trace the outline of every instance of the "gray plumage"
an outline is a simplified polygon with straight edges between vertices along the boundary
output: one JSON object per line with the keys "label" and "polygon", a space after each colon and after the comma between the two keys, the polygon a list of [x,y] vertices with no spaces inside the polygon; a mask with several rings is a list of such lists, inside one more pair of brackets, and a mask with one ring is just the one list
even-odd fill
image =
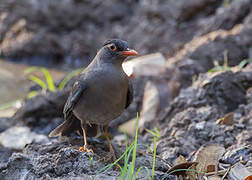
{"label": "gray plumage", "polygon": [[[77,131],[81,131],[81,127],[85,127],[87,136],[93,136],[97,135],[98,130],[102,129],[103,126],[107,126],[109,122],[120,116],[124,109],[128,107],[133,98],[133,90],[128,78],[122,68],[122,62],[129,56],[122,53],[126,51],[130,52],[128,45],[125,41],[115,39],[105,42],[102,48],[98,52],[94,59],[86,69],[79,75],[78,79],[74,84],[71,92],[64,108],[64,122],[49,134],[50,137],[60,135],[68,135],[73,132]],[[115,46],[116,50],[112,50],[112,46]]]}

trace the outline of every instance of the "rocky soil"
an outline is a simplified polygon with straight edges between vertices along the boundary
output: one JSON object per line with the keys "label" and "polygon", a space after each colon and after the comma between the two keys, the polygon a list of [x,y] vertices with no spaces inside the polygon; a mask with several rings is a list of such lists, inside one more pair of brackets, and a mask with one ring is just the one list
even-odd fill
{"label": "rocky soil", "polygon": [[[252,175],[252,66],[250,62],[241,67],[241,63],[245,59],[252,59],[252,0],[213,1],[215,0],[145,1],[109,1],[67,0],[59,1],[6,0],[0,3],[0,53],[1,57],[21,62],[30,62],[43,59],[46,64],[64,62],[66,66],[72,66],[87,65],[90,59],[104,40],[109,37],[119,37],[127,40],[142,54],[157,52],[163,53],[140,57],[142,64],[135,60],[130,61],[135,68],[132,72],[132,82],[134,86],[134,100],[130,107],[117,119],[111,123],[112,141],[118,157],[125,151],[125,138],[116,128],[134,127],[136,112],[140,112],[140,128],[139,143],[153,146],[153,137],[144,130],[158,128],[160,135],[157,144],[157,155],[154,179],[161,179],[172,166],[180,164],[182,158],[184,163],[198,162],[202,149],[209,147],[217,147],[218,151],[212,164],[207,164],[208,179],[221,178],[232,179],[236,178],[234,167],[242,167],[244,174]],[[57,139],[49,139],[46,135],[63,120],[62,111],[71,86],[75,79],[72,79],[63,91],[42,93],[34,98],[25,100],[23,105],[12,118],[0,118],[0,179],[90,179],[98,174],[97,179],[117,179],[120,175],[120,170],[112,168],[103,173],[98,173],[101,168],[107,165],[100,160],[108,151],[107,146],[102,139],[88,139],[95,150],[95,154],[84,153],[77,150],[82,144],[81,137],[74,135]],[[144,166],[151,170],[152,164],[152,159],[146,147],[139,146],[137,153],[136,168]],[[217,177],[210,177],[212,171],[223,171],[232,166],[229,174],[220,173]],[[145,171],[141,171],[137,179],[148,179]],[[217,63],[223,68],[214,72],[210,71]],[[170,175],[168,179],[175,179],[175,175]],[[215,165],[214,169],[208,169],[211,165]],[[123,161],[118,163],[123,166]]]}

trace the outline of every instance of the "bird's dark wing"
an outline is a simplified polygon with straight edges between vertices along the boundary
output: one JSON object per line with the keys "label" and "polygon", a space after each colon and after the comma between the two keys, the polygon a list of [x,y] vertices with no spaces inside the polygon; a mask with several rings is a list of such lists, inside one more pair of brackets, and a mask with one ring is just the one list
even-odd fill
{"label": "bird's dark wing", "polygon": [[74,84],[71,92],[64,107],[63,114],[64,112],[64,119],[67,120],[71,114],[74,107],[78,101],[79,101],[80,97],[86,88],[86,86],[84,82],[83,81],[77,80]]}
{"label": "bird's dark wing", "polygon": [[81,125],[75,124],[79,122],[80,121],[76,121],[76,116],[75,118],[72,111],[82,94],[86,88],[86,86],[84,82],[79,80],[77,80],[74,84],[69,96],[63,110],[64,115],[64,119],[65,121],[51,132],[48,137],[52,137],[57,136],[60,134],[69,134],[68,130],[69,131],[72,131],[72,129],[76,129]]}
{"label": "bird's dark wing", "polygon": [[127,99],[125,109],[128,108],[131,103],[132,103],[133,99],[133,86],[131,82],[129,82],[128,90],[127,95]]}

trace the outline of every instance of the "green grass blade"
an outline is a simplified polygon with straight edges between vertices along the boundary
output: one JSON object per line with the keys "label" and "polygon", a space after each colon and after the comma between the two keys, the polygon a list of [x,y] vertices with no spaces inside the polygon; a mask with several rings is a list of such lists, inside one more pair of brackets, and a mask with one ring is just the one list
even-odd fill
{"label": "green grass blade", "polygon": [[33,75],[29,75],[29,79],[40,86],[43,90],[46,90],[47,88],[47,86],[45,82],[42,82],[44,81],[39,78]]}
{"label": "green grass blade", "polygon": [[155,127],[154,129],[155,129],[157,139],[158,138],[160,138],[160,134],[158,129]]}
{"label": "green grass blade", "polygon": [[239,63],[239,68],[242,69],[247,63],[248,62],[244,60]]}
{"label": "green grass blade", "polygon": [[129,150],[133,147],[134,143],[132,143],[128,148],[115,162],[108,165],[104,167],[98,171],[96,173],[95,177],[99,174],[106,171],[107,170],[111,168],[116,164],[126,155]]}
{"label": "green grass blade", "polygon": [[48,87],[49,91],[55,92],[54,91],[56,90],[55,85],[53,81],[52,77],[49,72],[46,68],[41,68],[41,70],[43,73],[45,77]]}
{"label": "green grass blade", "polygon": [[156,156],[157,142],[157,138],[160,138],[160,135],[158,130],[156,127],[154,128],[155,132],[151,131],[152,130],[145,129],[147,132],[153,135],[153,140],[154,144],[153,151],[151,151],[153,155],[152,171],[152,179],[154,178],[155,166]]}
{"label": "green grass blade", "polygon": [[[126,171],[127,171],[128,167],[127,164],[128,160],[127,156],[128,158],[128,154],[126,154],[124,158],[124,164],[123,171],[121,173],[119,180],[124,179]],[[128,139],[126,133],[124,132],[125,139],[126,143],[126,151],[128,147]]]}
{"label": "green grass blade", "polygon": [[216,66],[208,71],[210,73],[216,72],[224,70],[225,69],[221,66],[220,65]]}
{"label": "green grass blade", "polygon": [[33,67],[30,67],[24,70],[24,74],[29,74],[35,71],[41,70],[40,69],[40,67],[35,66],[31,66]]}
{"label": "green grass blade", "polygon": [[138,119],[138,114],[137,112],[136,127],[135,138],[134,142],[134,146],[132,158],[132,162],[131,173],[132,178],[134,176],[134,172],[136,157],[136,153],[137,145],[138,131],[138,125],[139,117]]}
{"label": "green grass blade", "polygon": [[63,90],[65,86],[73,77],[78,75],[82,70],[83,72],[83,68],[78,68],[80,69],[77,69],[68,74],[61,82],[58,88],[60,89],[58,90]]}
{"label": "green grass blade", "polygon": [[39,71],[42,72],[46,80],[47,84],[46,86],[44,82],[42,81],[44,80],[42,80],[37,77],[33,75],[31,75],[30,74],[29,79],[33,81],[42,87],[42,89],[47,89],[54,92],[56,90],[55,85],[53,81],[52,77],[49,72],[46,68],[36,67],[38,66],[32,66],[34,67],[27,68],[24,72],[25,74],[29,74],[35,71]]}
{"label": "green grass blade", "polygon": [[157,136],[155,135],[157,134],[152,131],[148,129],[144,129],[153,136]]}
{"label": "green grass blade", "polygon": [[[92,177],[92,179],[96,179],[94,178],[101,173],[106,171],[107,170],[111,168],[115,165],[124,157],[124,168],[120,167],[121,173],[119,180],[124,180],[125,178],[130,180],[133,179],[134,175],[135,168],[136,154],[137,145],[138,127],[138,112],[137,114],[137,123],[136,130],[135,139],[128,148],[127,135],[126,138],[126,150],[115,162],[108,165],[104,167],[98,171],[97,171],[95,176]],[[131,154],[133,150],[132,160],[130,163],[129,165],[128,163]],[[148,177],[151,179],[151,176]],[[141,170],[140,168],[139,172]]]}
{"label": "green grass blade", "polygon": [[93,157],[91,157],[90,153],[89,156],[90,166],[93,166]]}
{"label": "green grass blade", "polygon": [[157,138],[158,137],[154,136],[154,146],[153,159],[152,172],[152,180],[154,178],[155,166],[156,150],[157,148],[156,144],[156,140]]}
{"label": "green grass blade", "polygon": [[151,180],[151,176],[150,172],[148,168],[144,166],[144,168],[146,171],[148,175],[149,180]]}
{"label": "green grass blade", "polygon": [[[134,148],[134,146],[132,146],[128,153],[127,160],[131,159],[130,158],[130,156]],[[131,143],[134,144],[136,142]]]}
{"label": "green grass blade", "polygon": [[121,166],[117,163],[116,166],[120,168],[121,174],[123,170]]}
{"label": "green grass blade", "polygon": [[143,168],[143,166],[141,166],[137,171],[134,177],[134,180],[136,180],[137,177],[140,172]]}
{"label": "green grass blade", "polygon": [[127,176],[126,175],[126,180],[132,180],[133,179],[131,175],[131,169],[133,164],[132,163],[131,161],[127,166],[128,166],[128,171],[126,172]]}
{"label": "green grass blade", "polygon": [[28,99],[30,99],[34,97],[38,94],[38,91],[34,91],[36,90],[29,92],[26,97]]}
{"label": "green grass blade", "polygon": [[153,150],[146,144],[138,144],[138,146],[143,146],[147,148],[151,154],[153,154]]}
{"label": "green grass blade", "polygon": [[238,66],[239,66],[240,69],[244,68],[244,67],[247,63],[251,63],[252,61],[252,59],[244,59],[244,60],[240,62]]}
{"label": "green grass blade", "polygon": [[[128,162],[130,158],[130,156],[134,148],[134,143],[136,142],[131,142],[133,143],[129,146],[131,147],[126,150],[127,152],[125,155],[124,168],[123,173],[122,175],[125,180],[125,177],[127,178],[126,179],[131,179],[131,171],[132,161],[129,165]],[[126,175],[128,176],[124,176]]]}

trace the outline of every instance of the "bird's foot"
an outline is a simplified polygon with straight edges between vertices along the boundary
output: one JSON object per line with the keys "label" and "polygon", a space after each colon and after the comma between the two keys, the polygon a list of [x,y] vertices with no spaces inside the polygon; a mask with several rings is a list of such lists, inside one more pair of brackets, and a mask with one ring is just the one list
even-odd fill
{"label": "bird's foot", "polygon": [[84,146],[79,148],[79,151],[86,152],[90,152],[94,154],[93,150],[90,148],[91,149],[87,148],[88,147],[84,145]]}

